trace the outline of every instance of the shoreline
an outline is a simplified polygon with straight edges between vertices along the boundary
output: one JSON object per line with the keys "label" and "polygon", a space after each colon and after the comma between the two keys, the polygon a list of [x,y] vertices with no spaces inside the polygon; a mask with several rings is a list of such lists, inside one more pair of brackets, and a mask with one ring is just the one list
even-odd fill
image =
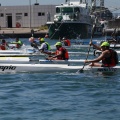
{"label": "shoreline", "polygon": [[[32,36],[36,38],[40,37],[44,37],[47,33],[48,35],[48,30],[41,30],[37,29],[25,28],[1,28],[0,30],[0,34],[5,37],[16,38],[14,37],[24,38],[28,38]],[[35,31],[32,31],[33,30]]]}

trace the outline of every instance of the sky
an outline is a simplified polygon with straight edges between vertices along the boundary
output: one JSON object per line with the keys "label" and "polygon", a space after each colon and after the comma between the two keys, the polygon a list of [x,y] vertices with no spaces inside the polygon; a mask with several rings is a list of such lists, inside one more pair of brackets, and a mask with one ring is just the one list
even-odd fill
{"label": "sky", "polygon": [[[53,5],[51,4],[56,5],[58,5],[62,3],[65,3],[65,0],[4,0],[0,0],[1,6],[7,6],[22,5],[29,5],[31,1],[31,4],[37,3],[35,2],[37,1],[40,5],[44,5],[48,4]],[[105,7],[107,7],[111,9],[116,8],[120,8],[120,0],[104,0],[105,2]],[[120,10],[116,10],[118,11],[114,11],[120,13]],[[89,1],[91,0],[86,0]],[[95,0],[98,1],[100,0]]]}

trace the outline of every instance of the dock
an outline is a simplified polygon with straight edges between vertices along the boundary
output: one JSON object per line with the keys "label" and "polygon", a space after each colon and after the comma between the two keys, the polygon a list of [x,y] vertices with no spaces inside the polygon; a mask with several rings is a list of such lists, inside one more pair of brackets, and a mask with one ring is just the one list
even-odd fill
{"label": "dock", "polygon": [[0,35],[7,37],[13,38],[17,37],[22,38],[28,38],[32,36],[36,38],[40,37],[44,37],[47,33],[48,35],[48,30],[42,30],[30,28],[1,28],[0,31]]}

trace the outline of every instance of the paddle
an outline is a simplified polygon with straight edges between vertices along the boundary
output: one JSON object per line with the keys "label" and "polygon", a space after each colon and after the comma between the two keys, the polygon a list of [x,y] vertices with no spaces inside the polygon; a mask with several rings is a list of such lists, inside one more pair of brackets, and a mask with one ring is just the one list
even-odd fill
{"label": "paddle", "polygon": [[[92,42],[93,37],[96,25],[97,24],[93,24],[93,26],[91,36],[90,42]],[[83,67],[79,70],[76,72],[82,73],[86,63],[84,61],[84,63]],[[84,60],[87,60],[89,55],[91,44],[88,48],[88,54],[86,55],[86,59]]]}

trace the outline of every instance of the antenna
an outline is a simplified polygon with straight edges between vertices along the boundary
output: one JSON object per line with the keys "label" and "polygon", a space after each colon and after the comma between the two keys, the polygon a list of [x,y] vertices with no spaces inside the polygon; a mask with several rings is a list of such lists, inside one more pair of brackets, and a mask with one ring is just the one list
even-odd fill
{"label": "antenna", "polygon": [[95,6],[96,6],[96,0],[91,0],[92,7]]}
{"label": "antenna", "polygon": [[104,0],[100,0],[100,6],[103,7],[104,7]]}
{"label": "antenna", "polygon": [[38,0],[35,1],[37,2],[33,5],[38,5],[40,4],[36,1]]}
{"label": "antenna", "polygon": [[80,3],[82,3],[82,0],[80,0]]}

